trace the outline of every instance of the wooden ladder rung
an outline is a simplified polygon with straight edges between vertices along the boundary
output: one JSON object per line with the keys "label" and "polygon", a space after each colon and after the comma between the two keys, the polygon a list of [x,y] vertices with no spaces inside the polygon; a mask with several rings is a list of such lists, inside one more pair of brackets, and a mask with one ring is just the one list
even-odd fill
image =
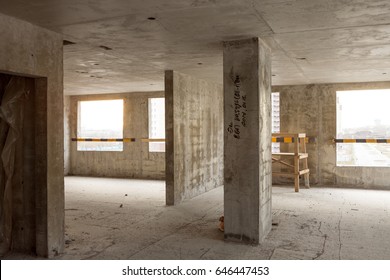
{"label": "wooden ladder rung", "polygon": [[272,162],[279,163],[286,166],[293,168],[294,168],[294,165],[293,165],[281,160],[281,159],[276,158],[272,158]]}
{"label": "wooden ladder rung", "polygon": [[[296,154],[294,153],[272,153],[272,156],[296,156]],[[308,158],[308,153],[298,153],[300,159],[307,158]]]}
{"label": "wooden ladder rung", "polygon": [[309,169],[303,169],[305,170],[301,170],[299,171],[299,175],[303,175],[304,174],[309,173]]}

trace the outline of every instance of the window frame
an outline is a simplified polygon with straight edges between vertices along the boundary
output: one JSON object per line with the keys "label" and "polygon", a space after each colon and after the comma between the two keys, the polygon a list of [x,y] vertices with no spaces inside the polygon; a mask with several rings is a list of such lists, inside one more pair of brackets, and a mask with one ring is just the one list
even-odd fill
{"label": "window frame", "polygon": [[[164,139],[166,138],[165,119],[165,97],[149,97],[148,100],[148,138],[151,139],[160,139],[160,138]],[[152,121],[153,121],[152,116],[152,100],[154,99],[162,99],[162,103],[164,107],[163,113],[163,117],[164,119],[162,123],[164,126],[164,136],[162,137],[151,137]],[[166,147],[165,142],[149,142],[148,145],[148,152],[151,153],[165,153],[166,151]],[[157,143],[163,147],[164,148],[160,149],[153,148],[156,144]]]}
{"label": "window frame", "polygon": [[[76,121],[77,125],[76,126],[77,130],[76,131],[77,139],[96,139],[98,140],[92,141],[77,141],[76,146],[76,151],[79,152],[123,152],[124,148],[123,141],[99,141],[98,139],[123,139],[124,133],[125,102],[124,98],[105,98],[101,99],[85,99],[77,100],[77,114]],[[93,102],[104,102],[106,101],[121,101],[122,113],[121,112],[122,123],[121,136],[116,135],[107,137],[84,137],[81,129],[82,121],[82,115],[81,111],[82,103]],[[100,143],[101,144],[100,148],[89,149],[81,148],[82,144],[79,143],[85,143],[84,146],[89,145],[93,143],[96,144]],[[118,148],[114,149],[108,147],[116,145],[114,143],[119,143]]]}
{"label": "window frame", "polygon": [[[335,146],[335,164],[337,168],[386,168],[390,167],[390,159],[388,159],[384,156],[382,157],[372,158],[371,155],[367,158],[363,157],[366,150],[374,150],[379,152],[375,154],[383,154],[382,150],[387,150],[388,154],[390,151],[390,144],[383,143],[377,143],[376,139],[390,138],[388,134],[384,135],[371,133],[377,129],[374,124],[377,118],[378,117],[367,112],[363,114],[360,112],[354,112],[354,114],[346,116],[345,113],[341,114],[343,107],[345,107],[347,103],[357,107],[356,102],[363,95],[367,94],[367,100],[378,100],[378,96],[372,95],[375,93],[389,95],[390,98],[390,89],[380,88],[382,89],[345,89],[336,91],[336,125],[335,129],[337,142]],[[351,125],[347,126],[341,124],[344,119],[354,119],[362,115],[371,119],[371,125],[365,124],[355,128]],[[346,97],[341,97],[342,94],[361,95],[354,98],[350,98],[352,102],[347,102],[343,103],[341,100],[345,101]],[[377,104],[389,104],[385,100]],[[355,139],[361,139],[356,142],[351,142]],[[364,130],[370,127],[374,130]],[[369,102],[364,105],[370,107]],[[364,143],[361,143],[362,140],[368,142]],[[344,141],[341,143],[338,141]]]}

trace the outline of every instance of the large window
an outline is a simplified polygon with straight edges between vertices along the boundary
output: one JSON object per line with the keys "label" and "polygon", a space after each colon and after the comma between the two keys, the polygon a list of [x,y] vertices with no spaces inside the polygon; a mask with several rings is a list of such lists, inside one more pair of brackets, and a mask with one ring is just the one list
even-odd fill
{"label": "large window", "polygon": [[[390,96],[390,89],[386,90],[369,90],[347,91],[337,91],[337,138],[340,139],[377,139],[386,139],[390,138],[390,116],[389,112]],[[390,144],[382,143],[337,143],[337,166],[363,166],[390,167]]]}
{"label": "large window", "polygon": [[[165,139],[165,98],[149,98],[149,139]],[[165,142],[149,142],[149,152],[165,152]]]}
{"label": "large window", "polygon": [[[123,151],[123,142],[116,141],[112,141],[114,139],[123,139],[123,102],[122,98],[117,100],[82,101],[78,101],[78,126],[77,137],[96,141],[77,141],[77,151]],[[111,140],[111,141],[98,141],[103,138]]]}

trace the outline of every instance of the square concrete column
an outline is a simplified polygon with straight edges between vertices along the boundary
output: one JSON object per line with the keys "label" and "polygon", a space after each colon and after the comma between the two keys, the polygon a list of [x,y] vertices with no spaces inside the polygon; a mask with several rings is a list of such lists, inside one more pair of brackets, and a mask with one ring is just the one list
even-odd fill
{"label": "square concrete column", "polygon": [[271,162],[271,50],[259,37],[243,40],[224,42],[223,65],[224,77],[224,191],[225,239],[240,242],[257,244],[263,240],[271,230],[272,221],[271,206],[271,187],[272,183]]}

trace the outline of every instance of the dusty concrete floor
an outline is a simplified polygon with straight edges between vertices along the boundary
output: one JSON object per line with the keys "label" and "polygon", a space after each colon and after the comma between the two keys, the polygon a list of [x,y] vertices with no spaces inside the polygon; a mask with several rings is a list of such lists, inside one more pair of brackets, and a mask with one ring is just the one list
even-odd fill
{"label": "dusty concrete floor", "polygon": [[176,206],[170,207],[165,206],[165,183],[161,181],[153,181],[70,177],[66,177],[66,253],[56,258],[61,259],[390,259],[390,221],[389,217],[390,205],[390,191],[326,188],[302,189],[300,193],[294,193],[293,187],[273,187],[273,207],[274,221],[279,222],[260,246],[251,246],[224,242],[222,233],[217,229],[218,219],[223,211],[223,191],[221,187]]}

